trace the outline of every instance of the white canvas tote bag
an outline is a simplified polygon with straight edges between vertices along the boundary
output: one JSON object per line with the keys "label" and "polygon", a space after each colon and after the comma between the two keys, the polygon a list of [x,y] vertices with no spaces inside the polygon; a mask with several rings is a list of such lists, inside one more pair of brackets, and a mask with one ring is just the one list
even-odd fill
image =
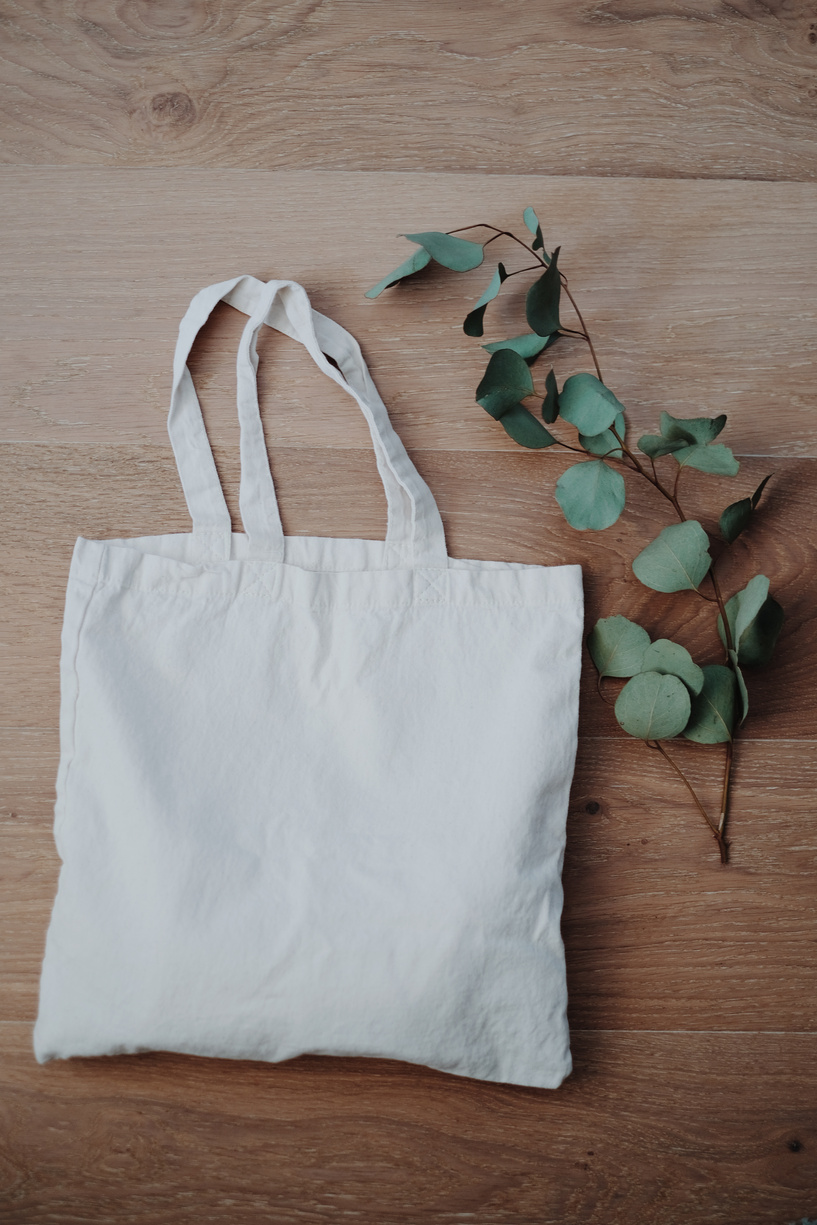
{"label": "white canvas tote bag", "polygon": [[[567,805],[576,747],[582,608],[581,569],[450,559],[437,506],[396,435],[352,336],[312,309],[299,284],[241,276],[199,292],[180,326],[168,427],[193,523],[192,533],[112,540],[78,539],[71,564],[62,637],[60,736],[55,835],[62,866],[44,957],[34,1047],[37,1060],[152,1050],[277,1061],[306,1052],[391,1057],[485,1080],[555,1088],[570,1070],[563,943],[560,936],[561,880]],[[300,341],[323,372],[353,397],[368,421],[389,507],[386,541],[284,536],[263,437],[256,387],[256,336],[264,323]],[[237,359],[243,534],[233,532],[186,361],[195,335],[221,299],[249,315]]]}

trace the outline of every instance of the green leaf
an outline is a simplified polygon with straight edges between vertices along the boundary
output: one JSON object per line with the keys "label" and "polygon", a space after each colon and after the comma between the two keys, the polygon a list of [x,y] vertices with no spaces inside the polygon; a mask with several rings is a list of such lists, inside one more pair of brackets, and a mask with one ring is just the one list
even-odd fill
{"label": "green leaf", "polygon": [[[769,594],[769,579],[759,574],[740,592],[727,601],[725,608],[732,635],[732,639],[740,664],[749,666],[766,664],[770,661],[784,620],[783,608]],[[722,618],[718,617],[718,629],[722,642],[726,642]]]}
{"label": "green leaf", "polygon": [[680,439],[690,444],[706,444],[712,442],[724,428],[727,418],[724,413],[714,418],[702,417],[690,419],[683,419],[675,418],[666,412],[662,411],[660,417],[660,431],[663,437],[670,440]]}
{"label": "green leaf", "polygon": [[487,352],[492,353],[505,349],[509,349],[517,353],[527,360],[535,357],[559,338],[557,334],[546,337],[539,336],[534,333],[528,333],[505,340],[491,343],[482,346]]}
{"label": "green leaf", "polygon": [[615,523],[625,505],[625,484],[622,475],[600,460],[577,462],[564,472],[557,482],[555,496],[568,522],[578,530],[601,530]]}
{"label": "green leaf", "polygon": [[463,329],[466,335],[477,337],[483,335],[483,319],[488,304],[498,295],[501,285],[508,276],[503,264],[499,263],[490,283],[486,290],[466,317],[463,325]]}
{"label": "green leaf", "polygon": [[669,739],[681,733],[686,726],[690,716],[691,704],[689,692],[683,683],[675,676],[650,671],[640,673],[626,683],[615,704],[615,716],[621,727],[630,735],[647,740]]}
{"label": "green leaf", "polygon": [[751,496],[752,510],[756,509],[767,483],[773,474],[768,474],[761,482],[755,491]]}
{"label": "green leaf", "polygon": [[[579,442],[586,450],[595,455],[601,456],[610,455],[616,458],[623,458],[623,453],[611,428],[599,434],[589,436],[579,433]],[[613,424],[621,440],[625,440],[626,425],[623,413],[618,413]]]}
{"label": "green leaf", "polygon": [[561,288],[561,280],[557,265],[560,247],[554,250],[549,266],[544,273],[529,289],[526,296],[526,316],[528,324],[539,336],[548,336],[560,328],[559,311]]}
{"label": "green leaf", "polygon": [[735,502],[726,507],[719,518],[719,527],[722,534],[728,543],[732,543],[748,526],[754,510],[756,509],[765,487],[772,474],[768,474],[751,496]]}
{"label": "green leaf", "polygon": [[736,718],[738,691],[737,681],[731,669],[723,665],[716,664],[703,666],[704,683],[701,692],[693,699],[690,719],[683,733],[685,737],[697,743],[708,744],[722,743],[731,740]]}
{"label": "green leaf", "polygon": [[423,247],[435,261],[445,267],[458,272],[468,271],[482,264],[484,256],[483,245],[441,232],[422,232],[403,236]]}
{"label": "green leaf", "polygon": [[558,417],[560,403],[556,378],[552,368],[546,376],[545,385],[546,394],[542,406],[542,416],[544,421],[548,424],[553,423]]}
{"label": "green leaf", "polygon": [[641,671],[652,671],[675,676],[682,680],[694,695],[700,694],[703,683],[703,673],[700,667],[694,663],[690,654],[684,647],[667,639],[658,639],[649,646],[644,654]]}
{"label": "green leaf", "polygon": [[639,438],[637,446],[643,453],[654,459],[679,450],[689,445],[682,439],[666,439],[658,435],[644,435]]}
{"label": "green leaf", "polygon": [[421,248],[415,252],[396,269],[385,277],[376,285],[367,291],[364,296],[371,299],[376,298],[386,289],[425,267],[429,263],[431,258],[427,252]]}
{"label": "green leaf", "polygon": [[521,445],[531,449],[540,449],[552,445],[557,441],[541,423],[520,403],[503,413],[499,419],[509,436]]}
{"label": "green leaf", "polygon": [[650,644],[649,633],[639,625],[620,615],[615,615],[598,621],[588,637],[587,644],[591,656],[600,676],[621,677],[631,677],[642,671],[642,661],[646,650]]}
{"label": "green leaf", "polygon": [[529,207],[524,210],[523,220],[530,233],[534,236],[534,241],[532,245],[532,250],[541,249],[547,263],[547,257],[544,250],[543,239],[539,220],[533,208]]}
{"label": "green leaf", "polygon": [[742,712],[740,720],[741,725],[745,720],[749,710],[749,706],[748,691],[743,674],[738,664],[738,658],[737,653],[733,650],[728,650],[729,657],[733,664],[740,695]]}
{"label": "green leaf", "polygon": [[624,412],[624,407],[602,382],[592,374],[581,373],[569,377],[564,383],[560,398],[560,408],[561,416],[575,426],[581,434],[592,436],[600,434],[611,426],[619,413]]}
{"label": "green leaf", "polygon": [[694,444],[674,452],[674,457],[681,467],[687,466],[707,473],[734,476],[739,472],[739,463],[735,458],[730,448],[722,444],[709,445],[705,444]]}
{"label": "green leaf", "polygon": [[526,227],[533,236],[535,236],[540,226],[538,217],[534,209],[530,206],[524,209],[523,217],[523,221]]}
{"label": "green leaf", "polygon": [[496,419],[500,419],[504,413],[518,406],[520,401],[533,392],[533,380],[529,369],[523,358],[513,351],[505,349],[492,354],[484,375],[477,388],[476,395],[477,402]]}
{"label": "green leaf", "polygon": [[764,665],[770,662],[786,616],[781,606],[773,597],[769,596],[753,621],[741,637],[738,651],[740,664],[748,666]]}
{"label": "green leaf", "polygon": [[632,567],[638,579],[646,586],[658,591],[667,593],[697,588],[710,568],[711,560],[708,550],[708,537],[700,523],[692,519],[666,528],[633,560]]}
{"label": "green leaf", "polygon": [[719,518],[719,528],[724,538],[728,543],[732,543],[747,527],[752,515],[752,508],[751,499],[747,497],[727,506]]}

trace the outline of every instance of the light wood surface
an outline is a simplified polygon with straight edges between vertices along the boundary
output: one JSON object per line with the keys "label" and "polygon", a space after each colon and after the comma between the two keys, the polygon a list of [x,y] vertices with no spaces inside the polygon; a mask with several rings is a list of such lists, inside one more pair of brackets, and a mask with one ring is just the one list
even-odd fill
{"label": "light wood surface", "polygon": [[398,170],[713,178],[811,179],[817,167],[815,143],[817,26],[813,7],[799,0],[764,5],[747,0],[722,5],[706,0],[599,0],[581,5],[561,0],[535,5],[518,0],[463,5],[433,0],[290,0],[135,0],[126,4],[95,0],[5,0],[1,67],[4,159],[15,163]]}
{"label": "light wood surface", "polygon": [[[479,1225],[780,1225],[817,1217],[817,1026],[815,608],[817,176],[817,15],[803,4],[636,2],[459,5],[349,2],[7,0],[0,29],[0,319],[0,522],[0,1222],[142,1225],[334,1222],[342,1217],[378,1225],[475,1221]],[[762,570],[787,612],[775,667],[750,672],[751,716],[736,747],[731,866],[722,868],[700,816],[661,758],[620,731],[585,659],[578,758],[568,821],[564,921],[575,1072],[555,1093],[485,1084],[385,1060],[303,1058],[280,1066],[157,1055],[36,1065],[30,1048],[40,962],[59,864],[51,831],[56,769],[59,635],[73,540],[190,530],[165,426],[177,321],[198,287],[242,272],[303,282],[316,305],[357,335],[396,426],[438,500],[454,556],[583,566],[588,619],[619,611],[687,644],[701,661],[719,658],[710,608],[692,597],[651,594],[633,580],[630,560],[669,518],[651,491],[629,480],[626,515],[604,534],[569,530],[552,496],[564,457],[521,451],[473,401],[486,356],[460,324],[489,279],[493,263],[463,276],[433,270],[373,303],[361,295],[410,249],[400,232],[489,220],[519,231],[524,206],[536,206],[597,342],[605,378],[627,406],[632,438],[653,427],[662,407],[680,416],[724,411],[742,472],[733,480],[684,473],[688,508],[711,526],[721,508],[774,472],[757,523],[719,563],[728,592]],[[267,333],[260,342],[262,415],[287,532],[382,537],[386,512],[363,418],[294,343]],[[190,359],[236,528],[240,530],[233,357],[243,316],[220,307]],[[717,809],[723,748],[671,747],[712,810]],[[489,307],[485,341],[521,331],[518,294]],[[589,366],[583,349],[565,340],[550,353],[559,378]]]}

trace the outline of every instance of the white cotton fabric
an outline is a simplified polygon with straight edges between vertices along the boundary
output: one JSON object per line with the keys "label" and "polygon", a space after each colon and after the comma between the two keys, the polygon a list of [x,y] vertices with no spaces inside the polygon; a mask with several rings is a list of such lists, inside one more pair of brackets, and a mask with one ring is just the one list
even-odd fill
{"label": "white cotton fabric", "polygon": [[[168,427],[193,521],[193,533],[76,543],[68,584],[61,653],[61,745],[54,830],[62,866],[44,957],[34,1048],[37,1060],[157,1050],[278,1062],[305,1053],[390,1057],[490,1081],[555,1088],[571,1070],[560,920],[566,813],[576,747],[582,608],[581,569],[450,559],[436,503],[397,438],[352,336],[315,311],[298,284],[242,276],[197,294],[180,328]],[[256,336],[264,322],[302,342],[322,371],[355,398],[367,418],[389,503],[386,541],[283,536],[255,392]],[[248,314],[237,365],[242,469],[240,505],[245,533],[233,533],[186,361],[194,336],[221,298]]]}

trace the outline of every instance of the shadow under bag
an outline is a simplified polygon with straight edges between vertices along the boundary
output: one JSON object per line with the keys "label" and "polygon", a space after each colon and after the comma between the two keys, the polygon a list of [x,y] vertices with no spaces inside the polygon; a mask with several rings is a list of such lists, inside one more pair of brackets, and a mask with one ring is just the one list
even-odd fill
{"label": "shadow under bag", "polygon": [[[62,635],[60,739],[55,831],[62,867],[44,955],[34,1047],[37,1060],[157,1050],[278,1062],[306,1052],[395,1058],[485,1080],[555,1088],[571,1070],[560,920],[566,813],[576,748],[582,612],[581,571],[576,565],[548,567],[449,558],[436,502],[396,436],[353,337],[314,310],[299,284],[241,276],[200,291],[180,325],[168,427],[193,525],[192,533],[111,540],[77,539],[70,570]],[[264,442],[256,388],[256,337],[264,323],[300,341],[323,372],[353,397],[367,418],[388,503],[386,541],[284,536]],[[243,534],[233,532],[186,359],[196,334],[221,299],[249,315],[237,356]]]}

